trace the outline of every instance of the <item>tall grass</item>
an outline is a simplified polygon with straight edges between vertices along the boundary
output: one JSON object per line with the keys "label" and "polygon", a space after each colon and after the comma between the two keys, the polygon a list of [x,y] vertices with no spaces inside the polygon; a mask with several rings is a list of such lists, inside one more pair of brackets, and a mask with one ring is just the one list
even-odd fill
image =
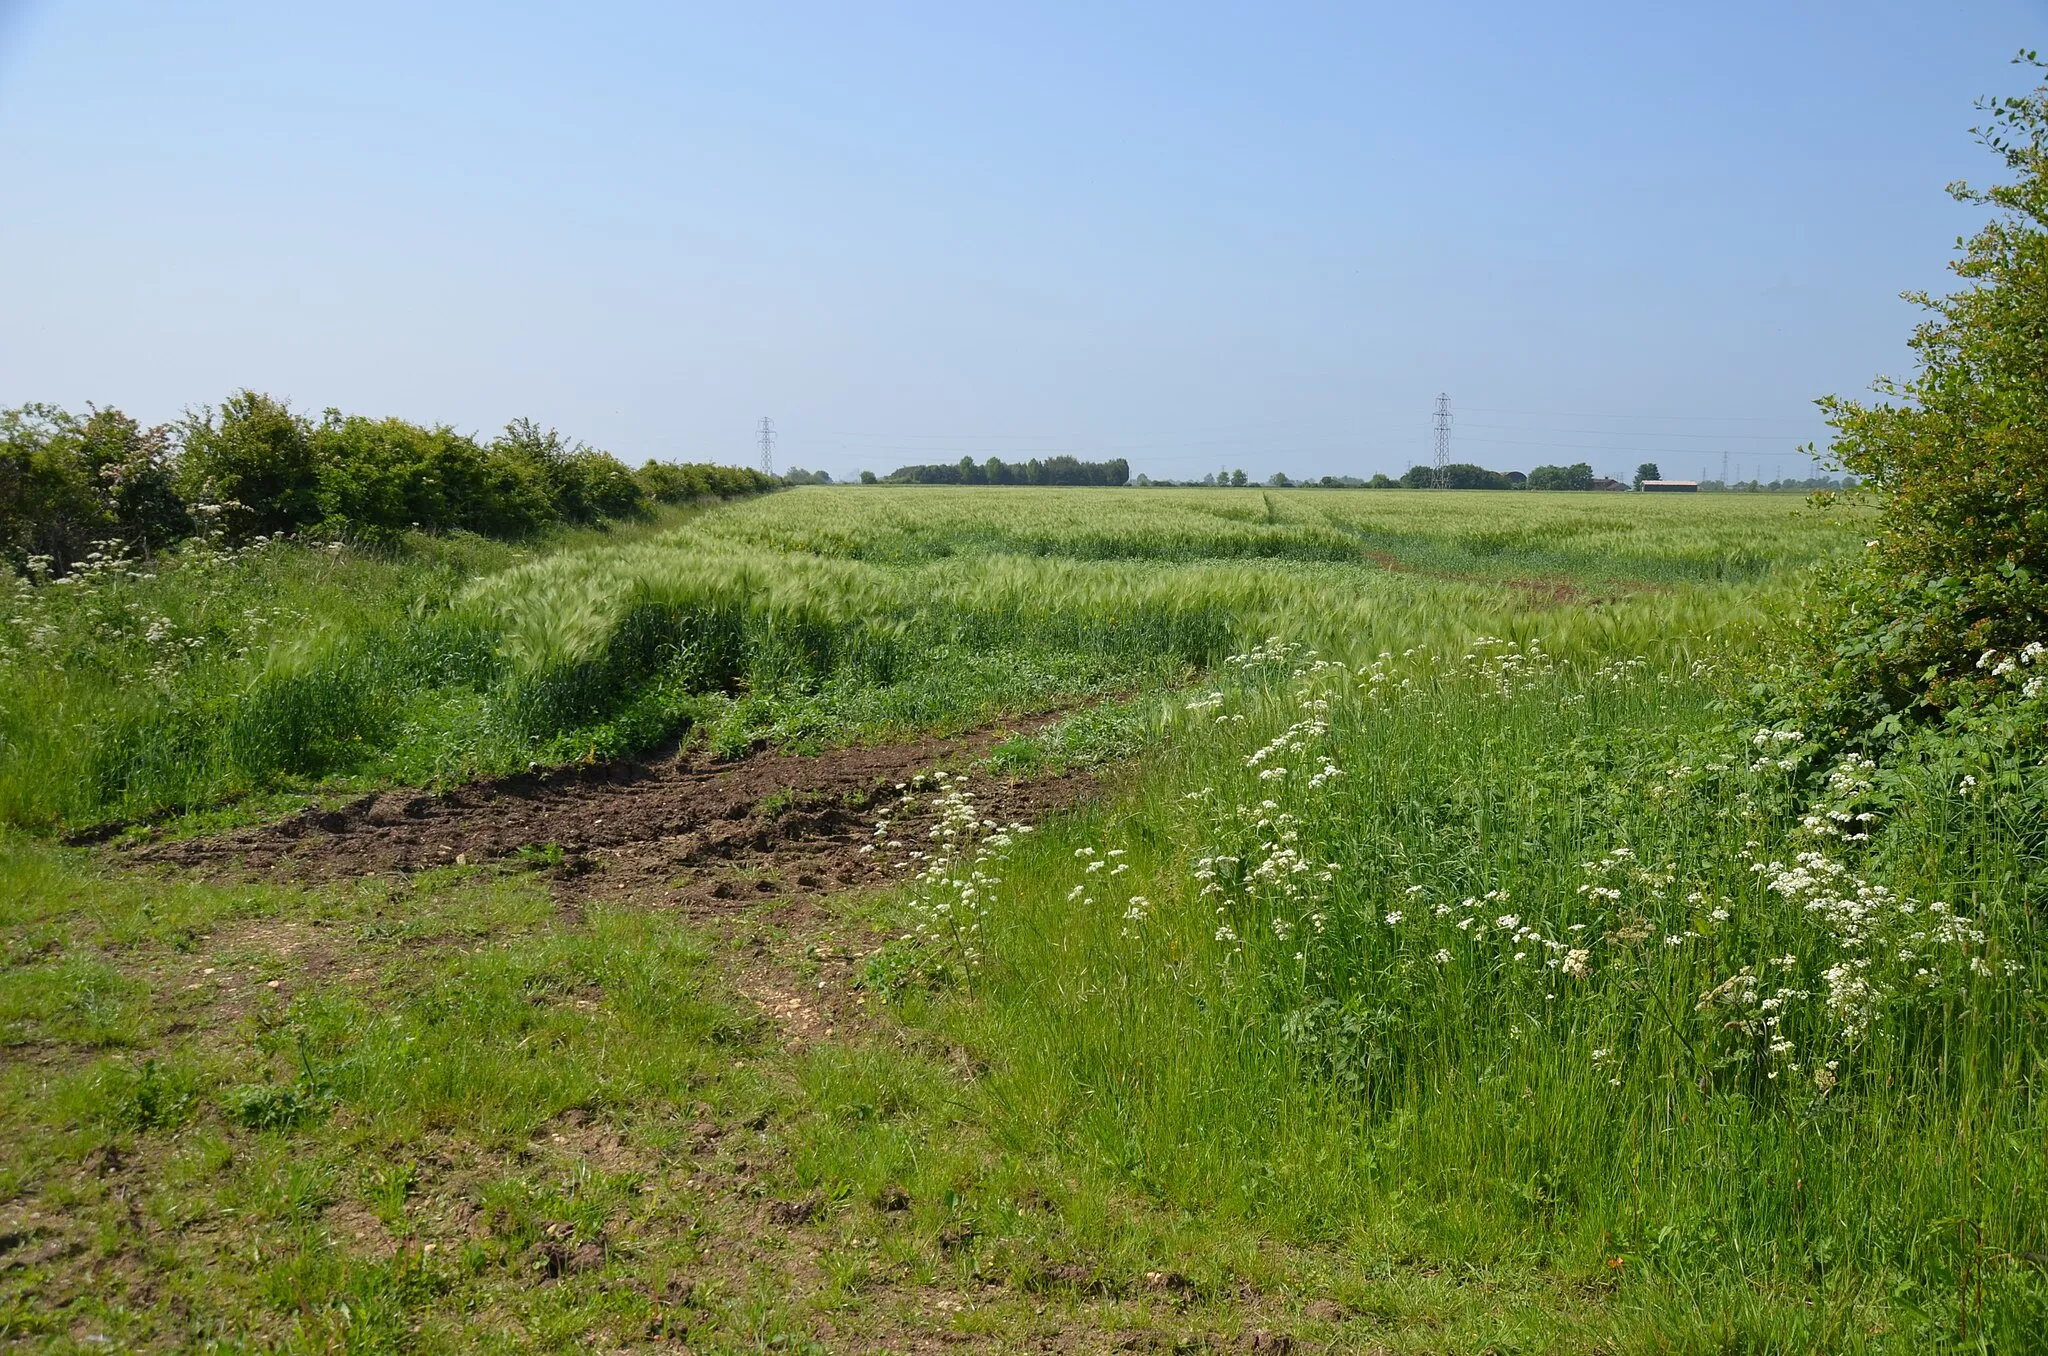
{"label": "tall grass", "polygon": [[[1769,589],[1726,583],[1722,559],[1817,559],[1841,540],[1840,529],[1733,496],[1696,503],[1690,529],[1661,537],[1634,516],[1674,513],[1652,501],[1559,507],[1550,496],[1415,496],[1390,510],[1380,495],[811,489],[718,510],[664,531],[587,536],[535,554],[461,537],[421,539],[394,553],[312,550],[278,542],[237,553],[198,547],[152,563],[100,561],[63,582],[21,582],[0,631],[0,819],[48,827],[156,816],[271,791],[353,781],[429,781],[647,748],[697,729],[727,752],[767,740],[813,742],[954,727],[1093,694],[1178,682],[1261,636],[1282,631],[1344,654],[1542,632],[1560,649],[1604,653],[1630,628],[1652,629],[1681,651],[1711,632],[1754,630],[1784,604]],[[1498,581],[1461,568],[1509,537],[1522,544],[1486,557],[1520,571],[1602,558],[1585,580]]]}
{"label": "tall grass", "polygon": [[951,1010],[956,1036],[998,1064],[996,1098],[1018,1133],[1121,1172],[1188,1208],[1240,1214],[1299,1239],[1355,1238],[1431,1257],[1537,1256],[1633,1291],[1668,1338],[1711,1349],[1925,1348],[1942,1342],[2024,1351],[2048,1329],[2048,1177],[2037,1075],[2043,1018],[2038,834],[2003,822],[1951,782],[1927,776],[1879,814],[1862,764],[1812,767],[1813,747],[1795,732],[1739,726],[1720,712],[1734,675],[1705,662],[1563,662],[1536,646],[1487,645],[1388,656],[1357,670],[1265,646],[1175,719],[1183,725],[1124,797],[1101,814],[1009,847],[1000,893],[974,905],[973,1001]]}

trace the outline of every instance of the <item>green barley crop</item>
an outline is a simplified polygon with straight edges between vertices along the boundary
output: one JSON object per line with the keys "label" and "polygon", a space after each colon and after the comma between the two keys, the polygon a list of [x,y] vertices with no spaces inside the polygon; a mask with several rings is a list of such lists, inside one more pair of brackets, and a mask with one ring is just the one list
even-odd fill
{"label": "green barley crop", "polygon": [[647,748],[697,730],[728,751],[761,740],[809,743],[959,726],[1102,694],[1180,683],[1258,637],[1278,632],[1349,656],[1424,643],[1453,648],[1480,631],[1520,641],[1541,633],[1558,653],[1741,646],[1784,607],[1784,571],[1837,549],[1846,533],[1782,500],[1728,496],[1675,504],[1638,497],[1133,491],[809,489],[727,506],[664,531],[589,536],[534,557],[465,537],[417,541],[396,556],[268,543],[242,553],[196,548],[148,563],[103,560],[64,582],[19,581],[0,627],[0,818],[39,825],[147,818],[273,792],[386,780],[431,781]]}

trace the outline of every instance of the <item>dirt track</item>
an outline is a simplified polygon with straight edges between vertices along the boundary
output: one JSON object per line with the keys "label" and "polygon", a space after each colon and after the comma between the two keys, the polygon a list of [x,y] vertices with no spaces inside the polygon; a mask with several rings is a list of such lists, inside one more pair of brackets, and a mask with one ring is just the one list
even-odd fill
{"label": "dirt track", "polygon": [[[212,837],[142,845],[125,853],[129,860],[215,874],[323,880],[451,865],[519,861],[556,873],[555,894],[566,901],[601,893],[660,891],[672,904],[717,913],[748,897],[818,895],[884,881],[892,875],[885,862],[861,853],[880,807],[896,803],[898,785],[935,766],[959,766],[1004,736],[990,730],[956,739],[835,750],[813,756],[771,753],[723,764],[697,752],[650,762],[627,761],[475,783],[441,793],[400,790],[371,795],[337,808],[307,810],[279,822]],[[1080,796],[1088,779],[1051,777],[1019,782],[976,777],[975,793],[987,817],[1033,822]],[[901,828],[917,829],[915,813]]]}

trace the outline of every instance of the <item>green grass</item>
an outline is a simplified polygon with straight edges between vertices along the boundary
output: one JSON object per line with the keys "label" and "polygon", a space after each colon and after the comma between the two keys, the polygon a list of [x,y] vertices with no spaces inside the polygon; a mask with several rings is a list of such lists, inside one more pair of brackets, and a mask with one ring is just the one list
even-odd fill
{"label": "green grass", "polygon": [[1845,535],[1785,502],[1735,496],[1683,502],[1631,497],[1147,491],[873,491],[814,488],[723,508],[669,527],[571,536],[536,554],[464,537],[414,540],[387,554],[274,545],[229,554],[198,547],[154,562],[106,564],[59,584],[21,585],[0,626],[0,820],[40,828],[155,819],[267,794],[379,782],[426,783],[649,748],[696,730],[730,753],[764,740],[796,745],[954,728],[1110,693],[1177,683],[1246,644],[1276,632],[1353,655],[1426,642],[1452,647],[1473,633],[1543,637],[1561,654],[1756,628],[1784,604],[1767,589],[1732,582],[1824,557]]}
{"label": "green grass", "polygon": [[[225,1334],[288,1348],[564,1348],[688,1331],[696,1348],[891,1346],[938,1326],[991,1345],[1227,1342],[1260,1325],[1350,1350],[2037,1351],[2048,1328],[2048,1125],[2040,1108],[2042,834],[1942,765],[1871,769],[1747,715],[1774,629],[1799,603],[1803,568],[1854,544],[1856,527],[1765,497],[813,489],[728,507],[644,538],[591,542],[521,560],[252,558],[234,588],[336,603],[333,640],[274,634],[244,660],[124,694],[143,650],[79,650],[53,701],[97,690],[138,721],[227,672],[351,691],[366,752],[329,762],[251,755],[154,798],[76,787],[113,726],[12,708],[2,779],[15,821],[48,824],[242,794],[461,773],[699,733],[720,750],[882,738],[1086,704],[989,752],[980,776],[1108,768],[1101,798],[1026,835],[992,832],[956,800],[958,843],[894,896],[839,902],[826,927],[888,942],[857,968],[876,1031],[787,1051],[731,987],[751,965],[802,991],[823,975],[765,914],[707,934],[627,903],[572,918],[549,905],[538,876],[450,872],[308,892],[141,879],[17,836],[0,866],[6,1204],[101,1221],[107,1267],[135,1266],[134,1231],[94,1163],[143,1155],[162,1235],[150,1285],[95,1296],[74,1260],[5,1274],[0,1331],[62,1343],[94,1323],[140,1343]],[[749,1232],[767,1199],[815,1203],[815,1258]],[[251,702],[247,685],[217,699],[282,747],[314,696]],[[401,637],[469,659],[417,678]],[[562,1260],[602,1238],[602,1266]]]}
{"label": "green grass", "polygon": [[[973,936],[982,960],[938,1024],[997,1065],[994,1099],[1025,1142],[1081,1162],[1110,1164],[1147,1194],[1201,1215],[1237,1218],[1302,1245],[1368,1236],[1375,1250],[1477,1264],[1530,1259],[1589,1281],[1618,1269],[1642,1280],[1643,1332],[1668,1332],[1678,1348],[1923,1350],[1965,1333],[1997,1350],[2026,1350],[2048,1327],[2048,1182],[2037,1150],[2047,1129],[2035,1088],[2044,976],[2032,893],[2040,862],[1992,811],[1942,784],[1919,784],[1874,823],[1868,845],[1801,829],[1810,784],[1800,740],[1770,741],[1772,765],[1718,714],[1726,679],[1697,669],[1531,663],[1486,646],[1475,657],[1416,654],[1359,674],[1309,663],[1254,666],[1214,709],[1190,713],[1128,792],[1103,810],[1012,847]],[[1878,904],[1859,925],[1803,906],[1857,891],[1787,888],[1787,865],[1812,852],[1917,901],[1912,912]],[[1866,802],[1852,787],[1824,799],[1853,811]],[[1344,775],[1312,784],[1327,757]]]}

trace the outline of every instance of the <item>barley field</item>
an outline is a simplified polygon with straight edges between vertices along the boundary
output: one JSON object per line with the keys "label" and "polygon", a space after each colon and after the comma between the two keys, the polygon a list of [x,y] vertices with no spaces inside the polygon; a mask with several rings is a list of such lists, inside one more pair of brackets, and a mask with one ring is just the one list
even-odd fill
{"label": "barley field", "polygon": [[[438,538],[374,552],[272,543],[97,565],[62,583],[21,580],[0,634],[0,923],[8,936],[0,1189],[19,1263],[0,1268],[0,1333],[18,1340],[334,1350],[576,1349],[660,1340],[702,1349],[913,1347],[935,1333],[983,1348],[1300,1344],[1358,1351],[2023,1351],[2048,1330],[2048,1174],[2034,1083],[2044,1007],[2030,840],[1945,766],[1885,768],[1756,712],[1751,700],[1816,566],[1862,548],[1862,510],[1760,495],[808,487],[541,550]],[[768,863],[734,878],[762,902],[682,911],[673,878],[642,887],[539,842],[514,859],[308,881],[137,868],[119,854],[367,794],[683,748],[702,771],[929,740],[931,765],[859,802],[859,855],[884,883],[807,903]],[[202,1003],[229,970],[252,979],[233,1020],[205,1025]],[[1056,783],[1065,808],[1014,821],[1001,807]],[[802,791],[752,811],[771,826]]]}
{"label": "barley field", "polygon": [[515,550],[473,538],[436,538],[404,552],[309,551],[269,542],[148,562],[104,559],[47,586],[22,578],[0,630],[0,818],[41,826],[129,822],[316,783],[428,782],[639,749],[692,729],[733,750],[760,740],[879,738],[1045,707],[1073,697],[1173,683],[1272,633],[1354,656],[1426,642],[1450,648],[1481,632],[1598,652],[1732,637],[1779,605],[1773,584],[1841,544],[1844,529],[1774,496],[1605,500],[1579,496],[1104,490],[1079,503],[1065,491],[801,489],[654,531],[622,532],[516,564]]}

